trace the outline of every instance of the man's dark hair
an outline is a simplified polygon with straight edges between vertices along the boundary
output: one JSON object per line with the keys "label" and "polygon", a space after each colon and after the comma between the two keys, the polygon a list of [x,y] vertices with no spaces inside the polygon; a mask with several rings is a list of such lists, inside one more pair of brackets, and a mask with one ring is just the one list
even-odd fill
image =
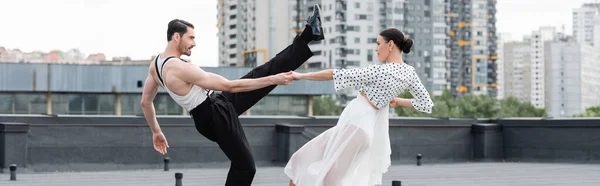
{"label": "man's dark hair", "polygon": [[173,19],[175,20],[170,21],[168,25],[167,36],[167,41],[171,41],[172,37],[175,33],[179,33],[181,37],[182,36],[187,32],[187,27],[191,27],[193,30],[194,26],[192,24],[186,21],[178,19]]}

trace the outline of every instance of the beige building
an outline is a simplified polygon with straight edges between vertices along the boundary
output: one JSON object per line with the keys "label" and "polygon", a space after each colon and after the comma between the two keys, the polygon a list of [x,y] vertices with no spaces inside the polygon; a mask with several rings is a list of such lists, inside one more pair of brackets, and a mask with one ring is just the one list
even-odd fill
{"label": "beige building", "polygon": [[503,44],[502,65],[502,72],[502,82],[501,86],[502,97],[504,98],[513,96],[522,101],[530,101],[531,80],[531,46],[529,42],[525,41],[526,42],[508,42]]}

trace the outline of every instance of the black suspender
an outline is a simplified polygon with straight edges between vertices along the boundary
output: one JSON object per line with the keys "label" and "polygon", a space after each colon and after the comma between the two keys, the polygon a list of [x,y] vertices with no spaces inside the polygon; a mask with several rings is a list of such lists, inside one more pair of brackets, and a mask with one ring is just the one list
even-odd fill
{"label": "black suspender", "polygon": [[[164,87],[166,88],[166,86],[162,78],[161,73],[163,69],[166,62],[172,58],[176,58],[174,56],[170,56],[163,61],[163,63],[160,68],[161,71],[159,73],[158,60],[160,56],[161,55],[158,55],[155,60],[155,67],[157,75],[163,86]],[[211,94],[215,92],[212,91],[207,89],[205,89],[207,95],[209,98]],[[185,62],[189,62],[183,59],[179,58],[181,60]]]}
{"label": "black suspender", "polygon": [[155,62],[155,66],[157,74],[157,75],[163,86],[165,86],[165,84],[162,78],[161,73],[163,69],[165,64],[166,64],[166,62],[172,58],[176,58],[173,56],[171,56],[167,58],[163,61],[163,63],[160,68],[161,71],[159,73],[158,67],[159,69],[158,64],[158,59],[160,56],[159,54],[156,58]]}

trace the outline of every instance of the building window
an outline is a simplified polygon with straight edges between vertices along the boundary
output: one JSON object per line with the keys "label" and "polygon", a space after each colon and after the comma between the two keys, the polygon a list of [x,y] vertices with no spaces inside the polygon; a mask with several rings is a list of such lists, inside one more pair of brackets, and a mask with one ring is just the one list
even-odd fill
{"label": "building window", "polygon": [[71,94],[54,93],[52,96],[52,108],[53,114],[85,115],[115,115],[115,101],[116,99],[114,94]]}
{"label": "building window", "polygon": [[306,116],[308,111],[307,107],[308,103],[307,97],[303,96],[267,96],[258,102],[249,110],[252,115],[293,115]]}
{"label": "building window", "polygon": [[357,14],[355,17],[356,20],[367,20],[367,15],[361,14]]}
{"label": "building window", "polygon": [[47,99],[45,93],[0,93],[0,114],[40,114],[47,113]]}

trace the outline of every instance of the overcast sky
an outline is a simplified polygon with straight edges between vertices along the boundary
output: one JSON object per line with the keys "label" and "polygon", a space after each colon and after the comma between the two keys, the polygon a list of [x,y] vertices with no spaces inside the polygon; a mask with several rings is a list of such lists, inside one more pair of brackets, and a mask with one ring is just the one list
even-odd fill
{"label": "overcast sky", "polygon": [[[218,58],[217,31],[216,24],[217,0],[61,0],[2,0],[0,12],[0,45],[8,49],[13,49],[17,48],[25,52],[36,50],[47,52],[54,49],[66,51],[73,48],[77,48],[87,55],[93,53],[103,53],[110,58],[114,56],[129,56],[135,59],[148,59],[164,50],[166,43],[166,30],[168,21],[175,18],[187,20],[195,25],[197,47],[193,49],[191,59],[197,64],[203,66],[216,66]],[[529,34],[534,30],[544,25],[556,26],[557,30],[561,30],[564,24],[566,34],[572,34],[572,10],[591,0],[498,0],[497,26],[499,32],[511,34],[513,39],[520,40],[523,35]]]}

